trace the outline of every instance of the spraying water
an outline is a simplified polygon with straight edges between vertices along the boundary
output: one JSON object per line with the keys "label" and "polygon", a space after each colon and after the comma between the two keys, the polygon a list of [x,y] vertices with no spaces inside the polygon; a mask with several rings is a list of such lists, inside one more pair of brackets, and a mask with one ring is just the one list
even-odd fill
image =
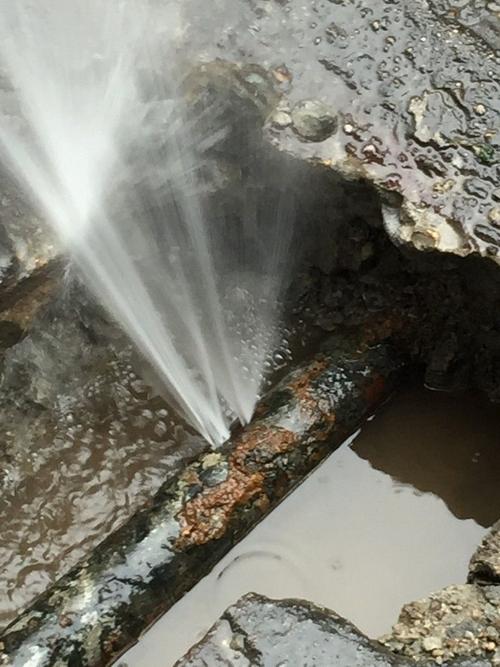
{"label": "spraying water", "polygon": [[283,267],[289,247],[291,225],[283,197],[266,198],[249,178],[239,176],[241,208],[211,204],[210,156],[228,133],[218,109],[208,108],[189,113],[183,104],[178,44],[183,27],[177,4],[150,0],[40,0],[0,0],[0,63],[8,89],[4,91],[0,129],[2,160],[22,183],[65,246],[91,290],[122,327],[152,366],[179,410],[212,444],[224,441],[234,414],[243,424],[251,418],[269,358],[277,340],[279,314],[277,304],[283,282]]}

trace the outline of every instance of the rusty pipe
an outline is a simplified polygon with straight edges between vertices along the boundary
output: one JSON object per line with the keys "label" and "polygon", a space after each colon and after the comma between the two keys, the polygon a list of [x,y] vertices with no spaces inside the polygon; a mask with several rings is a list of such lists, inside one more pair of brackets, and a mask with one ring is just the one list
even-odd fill
{"label": "rusty pipe", "polygon": [[150,504],[99,545],[90,556],[72,569],[42,595],[8,627],[0,641],[0,665],[24,667],[28,664],[38,667],[103,667],[111,663],[133,644],[148,627],[177,601],[219,561],[228,551],[323,459],[351,434],[392,390],[404,363],[392,346],[391,337],[398,328],[397,320],[380,318],[370,326],[364,325],[361,334],[339,333],[330,338],[317,355],[291,372],[260,403],[251,424],[235,433],[231,439],[218,450],[202,454],[173,480],[162,486]]}

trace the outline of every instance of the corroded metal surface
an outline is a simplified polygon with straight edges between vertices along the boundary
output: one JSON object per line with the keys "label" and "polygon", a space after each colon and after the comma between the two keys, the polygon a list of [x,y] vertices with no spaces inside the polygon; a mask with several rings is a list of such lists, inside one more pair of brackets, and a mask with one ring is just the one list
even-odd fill
{"label": "corroded metal surface", "polygon": [[[498,189],[500,82],[498,25],[499,21],[498,4],[491,3],[399,0],[287,0],[278,2],[237,0],[219,15],[212,6],[194,0],[192,44],[200,45],[206,59],[217,57],[236,63],[256,63],[269,71],[283,97],[268,120],[268,139],[281,150],[302,159],[326,165],[347,177],[365,178],[379,189],[389,207],[386,216],[386,227],[396,242],[411,244],[421,249],[435,248],[464,255],[474,252],[496,257],[500,251],[500,193]],[[250,80],[257,89],[264,89],[267,83],[254,74]],[[206,25],[218,25],[212,36]]]}
{"label": "corroded metal surface", "polygon": [[472,557],[469,567],[469,582],[481,584],[491,584],[500,585],[500,521],[497,521],[490,531],[486,536]]}
{"label": "corroded metal surface", "polygon": [[198,580],[258,521],[273,507],[323,458],[342,442],[392,389],[401,369],[401,361],[390,345],[390,327],[377,323],[372,327],[366,326],[361,337],[344,333],[333,336],[317,356],[288,375],[260,405],[256,419],[218,451],[201,455],[176,478],[159,490],[151,504],[101,544],[90,557],[71,571],[41,597],[11,625],[1,639],[0,664],[22,667],[31,661],[39,667],[61,665],[102,666],[108,664],[135,641],[143,630],[187,591]]}
{"label": "corroded metal surface", "polygon": [[500,664],[499,630],[500,606],[500,589],[496,586],[478,586],[471,584],[451,586],[436,592],[423,599],[406,604],[402,609],[398,620],[390,634],[379,639],[383,644],[403,659],[409,658],[419,665],[438,664],[448,665],[463,664],[477,660],[493,666]]}

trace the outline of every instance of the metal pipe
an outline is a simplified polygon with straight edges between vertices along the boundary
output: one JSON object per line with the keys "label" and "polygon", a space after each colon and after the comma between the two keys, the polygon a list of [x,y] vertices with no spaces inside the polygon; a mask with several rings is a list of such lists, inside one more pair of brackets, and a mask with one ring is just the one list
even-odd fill
{"label": "metal pipe", "polygon": [[317,355],[291,372],[260,404],[252,423],[238,432],[218,450],[202,454],[180,474],[161,488],[149,505],[108,538],[85,560],[76,566],[36,600],[6,631],[0,642],[0,664],[12,667],[102,667],[111,663],[133,644],[145,629],[177,601],[198,581],[259,521],[273,508],[324,458],[352,433],[393,389],[404,363],[391,344],[391,336],[400,327],[397,319],[385,317],[364,326],[361,334],[339,333],[330,338]]}

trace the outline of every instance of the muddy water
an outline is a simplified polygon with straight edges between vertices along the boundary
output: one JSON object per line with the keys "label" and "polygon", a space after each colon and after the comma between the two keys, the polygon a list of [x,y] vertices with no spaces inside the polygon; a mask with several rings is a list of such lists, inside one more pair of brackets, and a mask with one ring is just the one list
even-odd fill
{"label": "muddy water", "polygon": [[31,412],[2,405],[2,420],[0,456],[0,629],[5,626],[42,591],[88,553],[148,500],[163,482],[205,445],[199,437],[192,434],[180,424],[172,410],[158,397],[151,398],[147,388],[133,371],[127,356],[105,357],[102,373],[93,376],[92,382],[84,385],[70,409],[56,416],[55,411],[35,409]]}
{"label": "muddy water", "polygon": [[130,667],[169,667],[204,633],[228,605],[250,590],[277,598],[290,596],[306,598],[332,608],[354,622],[373,638],[389,630],[403,604],[449,584],[465,581],[468,561],[488,526],[500,515],[500,491],[496,474],[500,467],[500,408],[485,404],[475,396],[454,397],[409,387],[383,408],[352,441],[339,449],[208,575],[145,635],[139,644],[124,656],[122,663]]}
{"label": "muddy water", "polygon": [[378,423],[367,428],[354,447],[356,454],[369,462],[372,467],[393,476],[396,483],[413,485],[415,492],[433,493],[442,499],[451,513],[458,519],[471,519],[485,527],[491,526],[500,516],[500,486],[497,481],[500,468],[500,405],[487,404],[479,394],[460,396],[408,388],[378,419]]}

